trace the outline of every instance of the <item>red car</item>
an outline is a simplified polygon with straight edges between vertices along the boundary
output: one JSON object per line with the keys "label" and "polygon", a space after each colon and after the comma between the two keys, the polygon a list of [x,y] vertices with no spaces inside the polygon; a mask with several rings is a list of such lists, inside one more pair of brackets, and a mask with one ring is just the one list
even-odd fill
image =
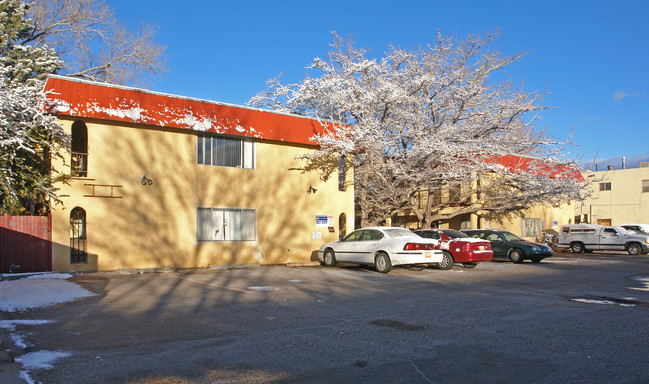
{"label": "red car", "polygon": [[486,240],[476,238],[472,238],[461,232],[450,229],[422,229],[413,231],[421,237],[439,240],[440,245],[438,249],[442,250],[444,254],[442,261],[438,264],[439,269],[447,270],[453,267],[454,263],[462,263],[465,268],[473,268],[477,266],[477,262],[493,260],[493,253],[490,242]]}

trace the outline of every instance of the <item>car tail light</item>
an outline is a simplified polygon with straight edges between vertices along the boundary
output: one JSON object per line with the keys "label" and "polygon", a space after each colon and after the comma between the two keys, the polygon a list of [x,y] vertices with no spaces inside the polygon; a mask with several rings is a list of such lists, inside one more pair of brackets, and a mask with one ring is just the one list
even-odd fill
{"label": "car tail light", "polygon": [[431,250],[435,249],[433,244],[417,243],[406,243],[404,246],[403,250]]}
{"label": "car tail light", "polygon": [[464,246],[464,250],[491,250],[491,244],[487,242],[485,243],[468,243]]}

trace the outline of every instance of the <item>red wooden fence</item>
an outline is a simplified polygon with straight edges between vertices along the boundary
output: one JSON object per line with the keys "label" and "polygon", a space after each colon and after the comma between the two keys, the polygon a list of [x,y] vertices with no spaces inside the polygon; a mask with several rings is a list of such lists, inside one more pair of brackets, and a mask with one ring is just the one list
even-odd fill
{"label": "red wooden fence", "polygon": [[0,273],[43,272],[52,270],[51,216],[14,216],[0,215]]}

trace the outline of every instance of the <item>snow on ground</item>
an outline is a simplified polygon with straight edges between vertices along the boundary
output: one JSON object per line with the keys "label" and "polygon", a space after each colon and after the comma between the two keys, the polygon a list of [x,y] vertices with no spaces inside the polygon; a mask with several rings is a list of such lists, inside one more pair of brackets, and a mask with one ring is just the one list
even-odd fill
{"label": "snow on ground", "polygon": [[72,301],[78,298],[92,296],[92,293],[73,283],[66,281],[73,275],[65,274],[39,274],[35,275],[26,275],[22,279],[0,281],[0,310],[9,312],[22,311],[29,309],[40,308],[55,304]]}
{"label": "snow on ground", "polygon": [[24,340],[22,333],[16,331],[16,325],[37,325],[49,323],[51,321],[45,320],[0,320],[0,327],[8,330],[11,338],[17,347],[23,349],[27,347],[27,345]]}
{"label": "snow on ground", "polygon": [[[73,283],[66,281],[73,275],[56,273],[47,273],[43,274],[20,274],[2,275],[3,278],[11,278],[11,280],[0,280],[0,311],[13,312],[45,307],[50,305],[73,301],[78,298],[92,296],[92,293]],[[15,358],[16,362],[22,363],[23,369],[19,376],[29,384],[34,383],[28,372],[34,369],[46,369],[51,368],[54,361],[71,355],[69,352],[57,351],[34,351]],[[10,336],[16,346],[22,350],[28,347],[23,333],[17,330],[17,326],[36,326],[50,322],[49,320],[0,320],[0,327],[8,330]]]}
{"label": "snow on ground", "polygon": [[15,360],[23,364],[23,367],[29,370],[34,369],[48,369],[53,368],[52,363],[56,360],[60,358],[66,357],[70,355],[69,353],[57,351],[38,351],[34,352],[31,352],[21,356],[15,358]]}

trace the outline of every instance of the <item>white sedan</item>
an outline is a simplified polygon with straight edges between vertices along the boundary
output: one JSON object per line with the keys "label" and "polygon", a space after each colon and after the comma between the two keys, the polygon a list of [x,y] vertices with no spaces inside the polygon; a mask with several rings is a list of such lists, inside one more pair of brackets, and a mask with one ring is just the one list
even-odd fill
{"label": "white sedan", "polygon": [[373,265],[379,273],[388,273],[394,265],[437,264],[441,262],[443,258],[442,250],[434,249],[440,245],[436,240],[422,238],[416,234],[406,229],[393,227],[367,227],[352,232],[342,240],[325,244],[318,250],[319,261],[326,266],[333,267],[339,262],[345,262],[358,264]]}

